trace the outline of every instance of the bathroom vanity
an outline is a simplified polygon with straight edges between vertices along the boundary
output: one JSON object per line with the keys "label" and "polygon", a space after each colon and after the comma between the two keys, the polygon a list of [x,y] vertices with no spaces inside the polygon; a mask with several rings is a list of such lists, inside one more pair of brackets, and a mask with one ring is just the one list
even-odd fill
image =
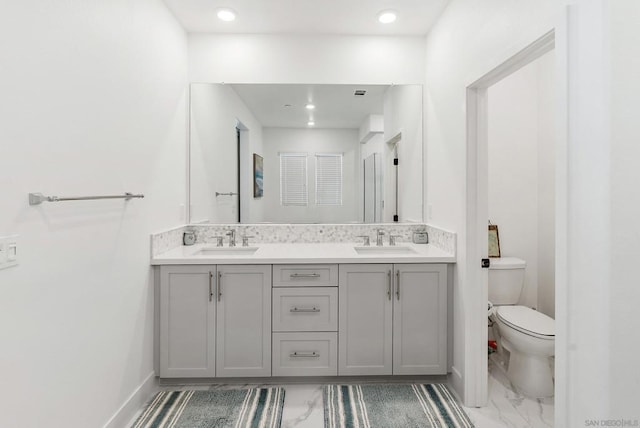
{"label": "bathroom vanity", "polygon": [[417,375],[447,374],[447,264],[455,261],[455,256],[433,246],[402,243],[396,246],[366,247],[351,243],[278,243],[253,245],[246,247],[220,247],[210,244],[177,247],[153,257],[159,290],[159,369],[161,378],[214,378],[288,376]]}

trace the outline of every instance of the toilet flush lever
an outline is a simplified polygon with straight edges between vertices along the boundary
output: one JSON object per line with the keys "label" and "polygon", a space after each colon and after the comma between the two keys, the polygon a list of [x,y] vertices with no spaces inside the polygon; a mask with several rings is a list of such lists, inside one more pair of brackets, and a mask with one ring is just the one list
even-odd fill
{"label": "toilet flush lever", "polygon": [[490,259],[486,258],[481,260],[481,267],[484,268],[489,268],[490,266]]}

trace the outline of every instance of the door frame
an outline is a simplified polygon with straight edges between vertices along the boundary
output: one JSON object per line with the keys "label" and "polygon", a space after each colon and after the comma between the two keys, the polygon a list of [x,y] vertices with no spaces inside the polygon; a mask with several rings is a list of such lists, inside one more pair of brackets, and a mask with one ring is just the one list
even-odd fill
{"label": "door frame", "polygon": [[253,157],[250,150],[250,129],[237,117],[235,127],[238,133],[238,171],[238,189],[236,197],[238,202],[239,224],[250,223],[250,207],[253,194]]}
{"label": "door frame", "polygon": [[[466,269],[469,287],[466,295],[470,302],[478,302],[468,306],[471,310],[468,315],[465,341],[467,356],[465,366],[464,388],[465,404],[469,406],[485,406],[488,396],[488,356],[487,351],[488,329],[481,326],[486,326],[488,291],[488,270],[481,268],[481,259],[488,258],[488,236],[487,232],[488,210],[488,88],[549,52],[556,48],[556,28],[548,32],[467,86],[466,91],[466,128],[467,132],[466,223],[467,241],[466,250]],[[560,70],[565,64],[559,59],[555,70]],[[558,219],[561,206],[556,209],[556,219]],[[558,140],[558,146],[566,144]],[[558,162],[556,169],[564,164]],[[557,181],[556,189],[562,184]],[[559,122],[557,128],[563,127]]]}

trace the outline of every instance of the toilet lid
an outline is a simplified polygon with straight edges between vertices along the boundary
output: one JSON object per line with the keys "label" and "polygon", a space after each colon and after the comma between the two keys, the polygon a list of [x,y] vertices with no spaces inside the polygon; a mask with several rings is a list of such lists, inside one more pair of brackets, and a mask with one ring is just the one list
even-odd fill
{"label": "toilet lid", "polygon": [[542,313],[525,306],[500,306],[496,312],[498,317],[504,322],[519,330],[541,336],[555,336],[555,320]]}

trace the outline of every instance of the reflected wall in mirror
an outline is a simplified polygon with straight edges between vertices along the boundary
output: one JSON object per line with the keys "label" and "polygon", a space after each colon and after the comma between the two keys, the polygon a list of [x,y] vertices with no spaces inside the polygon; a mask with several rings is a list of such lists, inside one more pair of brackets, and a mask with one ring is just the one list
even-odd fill
{"label": "reflected wall in mirror", "polygon": [[[421,222],[423,209],[423,174],[422,85],[338,85],[254,84],[195,84],[191,86],[188,212],[190,223],[369,223],[392,222]],[[262,197],[254,192],[254,154],[263,158]],[[399,165],[394,165],[394,158],[399,158]]]}
{"label": "reflected wall in mirror", "polygon": [[364,223],[382,223],[383,203],[382,193],[383,189],[383,174],[380,153],[373,153],[364,159],[363,167],[364,179]]}

